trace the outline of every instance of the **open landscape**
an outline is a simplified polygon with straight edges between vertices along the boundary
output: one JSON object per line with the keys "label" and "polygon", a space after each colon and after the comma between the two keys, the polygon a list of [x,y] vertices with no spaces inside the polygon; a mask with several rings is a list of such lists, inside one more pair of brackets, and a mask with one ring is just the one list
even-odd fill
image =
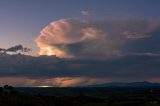
{"label": "open landscape", "polygon": [[5,86],[1,88],[0,93],[0,101],[1,99],[0,105],[3,106],[20,106],[18,105],[25,106],[32,106],[30,105],[39,106],[129,106],[156,106],[160,106],[160,86],[152,86],[150,83],[147,87],[141,86],[137,87],[129,86],[117,87],[113,86],[103,87],[67,87],[63,88],[47,87],[31,87],[33,88],[24,87],[14,88],[10,86],[5,85]]}
{"label": "open landscape", "polygon": [[160,0],[0,0],[0,106],[160,106],[160,11]]}

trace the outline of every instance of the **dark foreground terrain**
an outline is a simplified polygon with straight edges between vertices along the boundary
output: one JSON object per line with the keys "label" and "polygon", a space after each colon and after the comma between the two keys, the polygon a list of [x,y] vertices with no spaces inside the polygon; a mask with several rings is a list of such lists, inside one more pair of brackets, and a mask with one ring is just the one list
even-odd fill
{"label": "dark foreground terrain", "polygon": [[78,88],[15,88],[6,85],[6,86],[0,88],[0,106],[160,106],[160,88],[106,88],[102,87],[98,88],[94,87]]}

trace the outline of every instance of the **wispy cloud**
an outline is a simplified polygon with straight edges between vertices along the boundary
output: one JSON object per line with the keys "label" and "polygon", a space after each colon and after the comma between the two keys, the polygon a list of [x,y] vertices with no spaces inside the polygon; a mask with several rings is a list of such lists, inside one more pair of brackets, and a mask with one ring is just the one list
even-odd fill
{"label": "wispy cloud", "polygon": [[82,17],[83,16],[88,16],[86,17],[91,16],[91,12],[89,11],[84,10],[82,11],[81,12]]}

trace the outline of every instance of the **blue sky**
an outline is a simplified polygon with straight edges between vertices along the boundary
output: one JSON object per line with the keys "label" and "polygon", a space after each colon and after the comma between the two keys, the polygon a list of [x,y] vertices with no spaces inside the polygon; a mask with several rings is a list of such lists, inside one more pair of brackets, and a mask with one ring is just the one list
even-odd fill
{"label": "blue sky", "polygon": [[158,0],[104,0],[66,0],[37,0],[13,0],[15,1],[7,0],[1,0],[0,3],[0,35],[3,39],[0,39],[0,43],[1,47],[9,47],[10,45],[19,44],[23,44],[30,47],[34,49],[36,49],[36,45],[34,44],[34,40],[36,36],[38,36],[41,29],[51,22],[57,20],[61,19],[76,18],[86,18],[81,15],[81,11],[89,11],[92,15],[88,18],[93,19],[112,19],[117,18],[115,19],[126,18],[136,18],[151,19],[156,20],[160,18],[160,13],[159,15],[160,6],[159,8],[160,1]]}

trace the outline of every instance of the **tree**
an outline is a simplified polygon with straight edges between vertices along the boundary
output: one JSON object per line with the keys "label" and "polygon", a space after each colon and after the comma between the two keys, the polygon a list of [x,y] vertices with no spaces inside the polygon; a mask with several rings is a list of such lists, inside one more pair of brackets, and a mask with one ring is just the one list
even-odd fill
{"label": "tree", "polygon": [[4,85],[3,89],[4,89],[5,92],[10,93],[14,91],[14,87],[8,85]]}

